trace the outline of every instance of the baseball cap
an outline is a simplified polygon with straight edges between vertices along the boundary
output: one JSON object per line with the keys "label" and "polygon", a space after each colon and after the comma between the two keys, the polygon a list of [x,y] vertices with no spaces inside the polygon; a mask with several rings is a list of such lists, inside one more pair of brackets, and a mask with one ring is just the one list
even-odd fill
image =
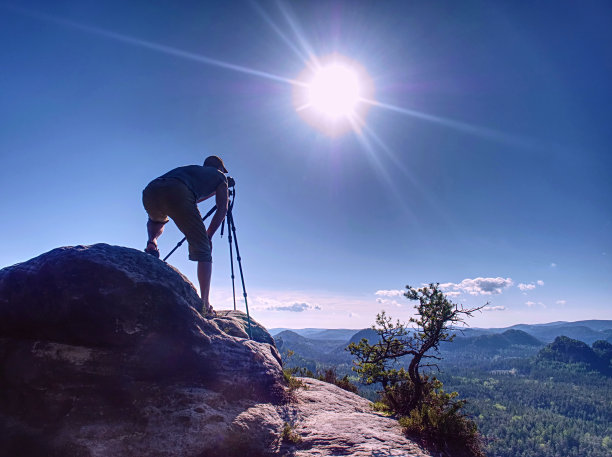
{"label": "baseball cap", "polygon": [[224,165],[224,164],[221,158],[217,156],[210,156],[206,158],[204,162],[204,166],[210,166],[221,169],[224,173],[228,173],[228,171]]}

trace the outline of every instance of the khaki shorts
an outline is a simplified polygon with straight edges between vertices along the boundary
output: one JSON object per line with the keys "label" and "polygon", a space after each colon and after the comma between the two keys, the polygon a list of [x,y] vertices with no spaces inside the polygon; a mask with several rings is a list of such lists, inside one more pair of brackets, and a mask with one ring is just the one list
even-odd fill
{"label": "khaki shorts", "polygon": [[170,217],[187,239],[189,247],[189,259],[195,261],[212,262],[211,247],[206,230],[193,193],[187,186],[177,179],[169,178],[158,178],[151,182],[143,191],[143,205],[148,214],[150,220],[155,222],[166,223]]}

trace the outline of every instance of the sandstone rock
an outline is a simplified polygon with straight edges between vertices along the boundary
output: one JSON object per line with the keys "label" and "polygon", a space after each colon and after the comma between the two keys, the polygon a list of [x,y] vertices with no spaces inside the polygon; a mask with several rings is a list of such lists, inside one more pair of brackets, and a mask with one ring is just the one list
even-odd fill
{"label": "sandstone rock", "polygon": [[[217,311],[217,316],[214,321],[224,332],[234,336],[238,336],[244,338],[248,338],[249,325],[246,313],[240,311],[226,310]],[[251,319],[250,325],[252,339],[259,342],[267,343],[276,347],[274,339],[262,325]]]}
{"label": "sandstone rock", "polygon": [[163,262],[136,250],[99,244],[55,249],[27,262],[0,270],[0,413],[3,417],[0,428],[16,430],[14,442],[41,443],[59,449],[66,444],[79,442],[65,437],[74,436],[73,427],[91,429],[103,417],[106,430],[148,420],[146,411],[135,407],[139,400],[147,398],[159,389],[166,395],[176,397],[176,386],[205,389],[228,399],[276,401],[283,395],[283,377],[279,354],[274,345],[231,336],[221,331],[215,321],[202,318],[195,309],[201,303],[193,286],[178,272]]}
{"label": "sandstone rock", "polygon": [[392,456],[413,457],[429,457],[429,453],[403,435],[397,421],[374,412],[369,401],[355,394],[343,390],[336,386],[317,380],[306,378],[300,378],[307,388],[296,391],[296,401],[292,411],[292,425],[302,441],[295,449],[295,457],[349,455],[355,457]]}

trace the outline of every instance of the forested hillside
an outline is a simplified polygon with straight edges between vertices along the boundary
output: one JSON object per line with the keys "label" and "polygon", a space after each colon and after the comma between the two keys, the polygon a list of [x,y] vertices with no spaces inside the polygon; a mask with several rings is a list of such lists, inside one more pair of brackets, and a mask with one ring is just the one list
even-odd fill
{"label": "forested hillside", "polygon": [[461,397],[467,399],[466,411],[474,417],[481,432],[487,439],[487,449],[490,456],[509,457],[547,457],[554,456],[599,457],[610,456],[612,452],[612,407],[610,403],[612,396],[612,378],[590,370],[583,364],[569,364],[545,361],[539,358],[509,359],[492,361],[488,370],[483,366],[476,368],[460,364],[446,365],[439,377],[444,383],[447,390],[459,392]]}
{"label": "forested hillside", "polygon": [[600,340],[593,343],[593,347],[589,347],[586,343],[563,336],[555,338],[555,341],[542,350],[538,355],[538,359],[566,363],[576,363],[583,364],[592,370],[597,371],[605,375],[612,375],[612,368],[611,364],[612,354],[612,346],[609,342]]}

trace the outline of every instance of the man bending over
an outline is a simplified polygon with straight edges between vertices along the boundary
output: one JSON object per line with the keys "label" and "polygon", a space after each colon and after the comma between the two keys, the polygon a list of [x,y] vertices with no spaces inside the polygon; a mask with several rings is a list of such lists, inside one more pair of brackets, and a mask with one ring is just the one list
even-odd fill
{"label": "man bending over", "polygon": [[[228,208],[228,182],[224,173],[228,172],[220,158],[216,156],[208,156],[202,166],[192,165],[176,168],[150,182],[143,192],[143,204],[149,216],[147,224],[148,240],[145,252],[159,258],[157,241],[170,217],[187,239],[189,248],[189,259],[198,262],[197,272],[202,302],[202,313],[208,316],[215,314],[209,302],[209,296],[212,267],[212,237],[226,216]],[[217,209],[207,229],[196,204],[215,195]]]}

